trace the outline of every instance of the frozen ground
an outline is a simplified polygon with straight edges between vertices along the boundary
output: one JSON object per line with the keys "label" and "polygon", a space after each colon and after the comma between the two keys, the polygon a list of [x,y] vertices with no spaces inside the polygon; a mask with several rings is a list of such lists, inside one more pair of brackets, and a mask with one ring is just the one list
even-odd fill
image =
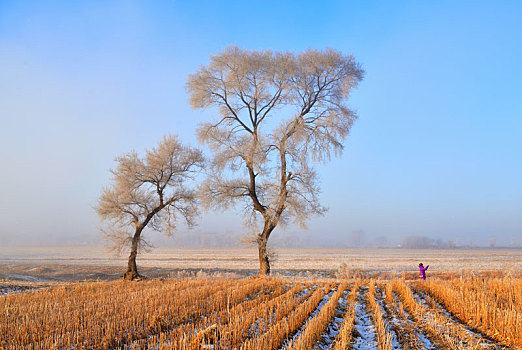
{"label": "frozen ground", "polygon": [[[513,249],[451,250],[365,249],[276,249],[276,258],[272,264],[273,275],[301,277],[335,277],[340,275],[353,277],[361,273],[369,273],[386,278],[396,277],[404,273],[416,274],[418,262],[431,265],[428,274],[447,273],[462,273],[488,271],[498,271],[518,273],[522,270],[522,251]],[[110,253],[103,247],[36,247],[30,248],[0,247],[0,279],[35,281],[43,281],[94,280],[98,279],[107,280],[119,278],[126,265],[126,255],[116,256]],[[158,248],[138,256],[138,265],[143,273],[152,277],[211,275],[234,276],[248,276],[257,274],[258,262],[257,249],[190,249]]]}
{"label": "frozen ground", "polygon": [[353,345],[353,349],[368,350],[377,349],[378,345],[376,335],[376,329],[372,321],[370,314],[367,309],[366,295],[368,292],[368,287],[361,287],[358,292],[358,295],[356,301],[356,318],[355,322],[356,336]]}
{"label": "frozen ground", "polygon": [[287,349],[291,347],[290,344],[294,343],[302,334],[307,327],[310,321],[320,312],[322,308],[329,300],[334,292],[335,292],[336,288],[329,291],[323,298],[318,305],[314,311],[310,314],[308,318],[297,332],[290,337],[285,340],[280,348],[281,349]]}
{"label": "frozen ground", "polygon": [[327,329],[322,335],[321,340],[316,343],[313,350],[323,350],[330,349],[335,339],[339,333],[339,331],[344,321],[344,315],[346,311],[347,305],[347,297],[350,291],[349,287],[338,300],[338,302],[334,316],[329,325],[328,324]]}
{"label": "frozen ground", "polygon": [[[450,314],[442,305],[434,301],[418,286],[423,284],[410,283],[413,295],[417,302],[425,308],[426,312],[413,311],[412,315],[405,309],[399,296],[392,292],[387,300],[385,293],[390,288],[382,288],[383,283],[379,282],[380,286],[376,288],[376,299],[383,314],[386,327],[392,335],[393,350],[448,349],[448,344],[457,344],[451,349],[493,349],[502,350],[507,349],[461,322]],[[315,350],[332,348],[340,327],[344,321],[344,314],[348,307],[355,307],[355,320],[350,349],[371,350],[379,348],[374,321],[369,311],[367,298],[370,291],[366,283],[357,290],[355,304],[348,305],[347,298],[354,285],[351,285],[335,302],[337,308],[335,313],[324,330],[320,340],[312,346]],[[252,330],[262,330],[257,326],[259,321],[264,318],[260,324],[266,325],[271,322],[264,322],[274,317],[272,311],[265,313],[261,307],[259,313],[254,313],[257,317],[243,317],[245,311],[252,305],[261,305],[261,303],[245,304],[248,308],[238,307],[239,313],[230,312],[240,305],[273,293],[273,289],[258,289],[250,290],[232,303],[232,308],[225,308],[224,303],[218,304],[217,308],[186,317],[183,322],[193,323],[198,320],[197,325],[191,333],[193,342],[202,331],[221,329],[223,335],[232,330],[228,326],[250,319]],[[328,282],[309,284],[306,290],[301,290],[299,296],[316,287],[322,288],[328,286],[327,290],[320,294],[322,299],[314,301],[315,309],[306,316],[306,320],[292,326],[294,331],[290,333],[280,348],[284,349],[293,341],[297,340],[306,330],[314,329],[310,325],[310,321],[317,316],[331,298],[341,282],[329,280]],[[6,305],[16,305],[17,296],[5,298],[1,295],[24,292],[28,292],[30,296],[38,297],[40,294],[32,294],[32,290],[61,285],[81,285],[83,282],[53,282],[17,281],[2,280],[0,284],[0,301],[7,301]],[[159,335],[167,333],[179,324],[175,323],[165,328],[152,330],[133,338],[136,341],[146,340],[155,341]],[[437,320],[434,329],[424,327],[434,314],[443,315],[447,318]],[[134,348],[135,343],[129,340],[120,347],[126,349]],[[39,299],[46,305],[51,294],[44,293],[44,298]],[[130,337],[130,331],[137,326],[130,326],[122,331]],[[200,305],[201,299],[192,298],[193,306]],[[286,291],[296,284],[292,281],[286,283]],[[165,281],[150,281],[162,285]],[[213,295],[207,295],[203,298],[213,299]],[[116,281],[119,287],[127,284]],[[268,281],[260,279],[248,279],[252,281]],[[139,319],[138,325],[144,325],[143,320]],[[87,282],[88,287],[98,283]],[[206,317],[211,315],[218,315],[214,319]],[[164,314],[166,320],[170,318],[170,314]],[[233,283],[241,283],[246,280],[237,280]],[[181,294],[185,293],[185,289],[180,287]],[[20,313],[21,317],[26,317],[24,313]],[[278,292],[275,296],[280,295],[284,292]],[[148,282],[144,287],[151,286]],[[238,287],[230,286],[231,290]],[[24,301],[28,298],[18,298]],[[301,305],[302,301],[296,305]]]}
{"label": "frozen ground", "polygon": [[383,300],[386,293],[378,288],[376,288],[376,300],[379,305],[381,312],[383,315],[383,320],[385,324],[386,330],[391,334],[392,338],[392,349],[402,349],[398,341],[397,334],[391,325],[391,323],[397,324],[399,320],[393,319],[393,315],[389,315],[387,311],[384,306]]}

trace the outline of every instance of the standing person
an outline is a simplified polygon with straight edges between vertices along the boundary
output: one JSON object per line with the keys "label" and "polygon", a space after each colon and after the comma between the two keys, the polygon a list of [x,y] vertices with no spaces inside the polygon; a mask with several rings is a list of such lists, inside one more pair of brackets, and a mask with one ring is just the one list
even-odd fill
{"label": "standing person", "polygon": [[423,265],[423,263],[419,263],[420,276],[419,277],[424,280],[426,279],[426,271],[429,267],[429,265],[428,264],[425,268]]}

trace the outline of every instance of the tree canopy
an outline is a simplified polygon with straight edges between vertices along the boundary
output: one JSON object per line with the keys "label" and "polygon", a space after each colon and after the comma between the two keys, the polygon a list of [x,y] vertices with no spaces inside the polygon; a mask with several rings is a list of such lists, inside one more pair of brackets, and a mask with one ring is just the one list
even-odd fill
{"label": "tree canopy", "polygon": [[198,130],[198,136],[201,143],[208,145],[214,154],[210,175],[201,187],[203,202],[207,207],[227,208],[242,203],[247,224],[252,228],[259,246],[261,274],[269,273],[269,264],[266,252],[266,244],[271,233],[278,224],[285,224],[292,220],[304,227],[310,214],[322,214],[325,210],[318,201],[319,188],[313,162],[328,160],[333,155],[340,155],[344,140],[357,116],[345,105],[349,94],[363,77],[363,70],[352,56],[346,56],[335,50],[308,50],[301,53],[246,50],[231,47],[210,58],[210,63],[189,76],[187,84],[191,103],[194,108],[217,108],[218,116],[215,120],[201,124]]}
{"label": "tree canopy", "polygon": [[129,259],[128,278],[132,279],[138,276],[136,266],[136,257],[139,247],[146,243],[141,232],[147,227],[157,231],[164,231],[169,237],[174,230],[177,218],[181,217],[189,226],[193,225],[198,208],[196,191],[190,188],[187,183],[201,167],[203,160],[201,151],[181,144],[174,135],[168,135],[161,140],[156,148],[148,150],[142,159],[134,150],[115,159],[118,164],[116,170],[111,170],[113,177],[111,185],[102,191],[96,210],[102,220],[106,222],[104,232],[115,248],[122,249],[127,246],[131,245],[131,253]]}

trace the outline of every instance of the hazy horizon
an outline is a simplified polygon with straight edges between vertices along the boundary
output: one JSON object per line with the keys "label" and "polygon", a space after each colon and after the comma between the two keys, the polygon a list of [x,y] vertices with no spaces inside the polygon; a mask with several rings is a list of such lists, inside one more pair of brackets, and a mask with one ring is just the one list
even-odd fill
{"label": "hazy horizon", "polygon": [[[434,240],[458,242],[459,246],[519,246],[522,242],[522,92],[522,26],[519,20],[522,3],[514,1],[498,2],[422,3],[413,1],[333,2],[319,6],[314,2],[266,2],[255,4],[229,3],[229,7],[213,2],[75,2],[1,1],[0,6],[0,190],[0,247],[31,245],[102,245],[98,218],[93,208],[104,186],[108,185],[116,156],[134,149],[140,152],[155,145],[165,133],[177,133],[184,142],[197,145],[195,130],[200,122],[212,120],[212,112],[191,110],[184,87],[188,76],[230,44],[242,48],[300,52],[308,48],[332,48],[354,56],[367,73],[348,101],[359,117],[346,140],[343,157],[318,165],[322,204],[330,208],[324,217],[310,217],[309,231],[293,226],[273,232],[271,245],[328,247],[398,245],[407,237],[428,237]],[[238,211],[202,213],[198,226],[190,231],[181,225],[176,239],[168,240],[157,233],[147,235],[156,246],[233,244],[245,233]]]}

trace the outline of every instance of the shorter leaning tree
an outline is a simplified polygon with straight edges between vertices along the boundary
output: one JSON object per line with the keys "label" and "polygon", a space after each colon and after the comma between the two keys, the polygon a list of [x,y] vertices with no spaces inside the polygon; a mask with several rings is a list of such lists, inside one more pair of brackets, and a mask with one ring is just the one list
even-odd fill
{"label": "shorter leaning tree", "polygon": [[194,219],[197,214],[197,196],[194,190],[187,188],[186,184],[201,167],[203,162],[202,153],[198,150],[181,144],[175,136],[170,135],[163,138],[159,143],[158,147],[147,151],[143,159],[134,151],[115,158],[118,163],[116,170],[111,170],[113,177],[112,184],[102,191],[96,210],[102,221],[107,223],[103,230],[107,238],[113,243],[113,247],[121,250],[125,247],[131,246],[127,270],[123,279],[132,280],[140,277],[137,270],[136,259],[140,247],[147,243],[143,237],[143,230],[147,227],[157,231],[165,231],[166,236],[171,236],[176,219],[180,216],[184,219],[189,227],[193,225]]}

